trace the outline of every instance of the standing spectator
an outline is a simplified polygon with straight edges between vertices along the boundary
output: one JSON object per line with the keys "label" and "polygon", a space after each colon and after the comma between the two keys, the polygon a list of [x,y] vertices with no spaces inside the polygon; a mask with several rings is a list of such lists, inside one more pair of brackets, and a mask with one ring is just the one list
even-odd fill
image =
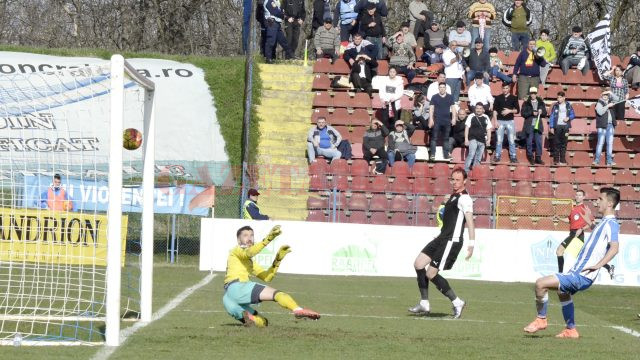
{"label": "standing spectator", "polygon": [[69,195],[61,183],[61,178],[60,174],[54,174],[53,181],[47,190],[41,193],[39,202],[35,205],[43,209],[48,209],[54,211],[75,211],[75,206],[73,200]]}
{"label": "standing spectator", "polygon": [[496,18],[496,12],[494,6],[486,0],[478,0],[471,5],[468,14],[469,19],[471,19],[471,35],[472,39],[471,42],[474,43],[475,39],[480,38],[483,40],[484,48],[489,49],[490,48],[492,28],[493,22]]}
{"label": "standing spectator", "polygon": [[428,124],[429,118],[429,111],[430,103],[427,99],[425,95],[419,93],[415,98],[414,102],[414,106],[412,119],[412,123],[416,129],[423,130],[427,131],[429,128]]}
{"label": "standing spectator", "polygon": [[386,4],[384,0],[359,0],[355,7],[355,11],[359,14],[362,15],[366,8],[368,4],[373,4],[376,8],[376,12],[381,16],[386,18],[388,15],[388,9]]}
{"label": "standing spectator", "polygon": [[[265,0],[258,0],[256,6],[256,14],[255,12],[256,19],[259,24],[260,28],[260,54],[266,58],[266,53],[265,51],[267,35],[267,22],[265,18]],[[275,49],[274,47],[272,57],[275,58]],[[248,46],[248,36],[247,38],[247,48]],[[248,27],[247,29],[247,37],[248,35]]]}
{"label": "standing spectator", "polygon": [[281,26],[285,15],[280,6],[280,0],[266,0],[264,4],[266,27],[266,41],[265,45],[266,63],[273,63],[277,43],[281,46],[285,52],[285,58],[289,59],[293,58],[293,54],[282,31]]}
{"label": "standing spectator", "polygon": [[354,87],[356,91],[365,91],[371,99],[373,97],[372,92],[372,69],[373,65],[377,66],[377,62],[364,53],[360,53],[356,58],[356,62],[353,64],[350,75],[350,80]]}
{"label": "standing spectator", "polygon": [[440,28],[438,23],[434,21],[424,34],[424,48],[425,52],[434,52],[437,46],[442,45],[448,45],[448,40],[447,36],[444,31]]}
{"label": "standing spectator", "polygon": [[466,29],[466,25],[464,21],[460,20],[456,23],[456,29],[450,31],[448,38],[449,42],[455,41],[457,45],[455,49],[458,53],[462,54],[465,48],[469,49],[471,45],[471,36],[470,32]]}
{"label": "standing spectator", "polygon": [[437,81],[433,82],[428,86],[427,95],[426,94],[427,101],[431,101],[432,97],[438,93],[439,91],[439,84],[445,84],[446,86],[446,93],[450,95],[452,94],[451,89],[451,88],[446,82],[446,78],[445,73],[441,72],[437,74]]}
{"label": "standing spectator", "polygon": [[509,157],[511,163],[518,163],[515,144],[516,132],[514,122],[514,115],[520,112],[519,102],[516,96],[511,94],[511,86],[507,83],[503,83],[502,88],[502,93],[496,97],[494,103],[493,122],[493,126],[497,128],[496,135],[496,147],[493,161],[497,163],[500,162],[505,130],[506,130],[509,147]]}
{"label": "standing spectator", "polygon": [[631,55],[629,62],[625,70],[624,75],[625,73],[625,78],[631,86],[636,90],[640,87],[640,46],[637,46],[636,53]]}
{"label": "standing spectator", "polygon": [[421,0],[413,0],[409,3],[410,25],[410,32],[412,32],[417,39],[420,35],[416,34],[416,25],[419,20],[420,23],[417,27],[419,30],[422,29],[423,24],[428,24],[432,21],[433,17],[432,13],[428,9],[425,3]]}
{"label": "standing spectator", "polygon": [[554,148],[553,155],[555,165],[566,165],[566,150],[571,122],[575,117],[575,113],[570,103],[566,101],[564,90],[557,93],[557,102],[552,106],[549,121],[549,134],[553,136],[554,141],[553,142]]}
{"label": "standing spectator", "polygon": [[530,40],[527,47],[520,53],[516,60],[513,70],[513,76],[512,78],[513,82],[517,82],[518,98],[523,100],[526,96],[529,88],[538,86],[540,82],[540,67],[546,65],[544,58],[535,56],[535,40]]}
{"label": "standing spectator", "polygon": [[401,30],[404,36],[404,42],[411,46],[415,54],[416,46],[417,48],[417,43],[416,39],[414,35],[410,30],[410,24],[407,20],[401,24],[400,32]]}
{"label": "standing spectator", "polygon": [[612,99],[615,104],[613,109],[614,111],[616,120],[624,121],[626,99],[627,101],[629,98],[629,84],[622,74],[624,74],[620,65],[616,65],[609,71],[604,74],[605,76],[604,80],[609,82],[612,94]]}
{"label": "standing spectator", "polygon": [[[525,119],[523,127],[523,132],[527,135],[526,142],[527,159],[531,165],[539,164],[540,165],[545,165],[541,158],[542,154],[542,150],[543,118],[547,116],[546,106],[545,105],[543,99],[537,96],[538,91],[537,87],[531,87],[529,90],[529,97],[523,104],[521,113]],[[535,150],[533,147],[535,144]]]}
{"label": "standing spectator", "polygon": [[498,52],[497,48],[493,47],[489,50],[489,62],[490,70],[489,72],[491,77],[497,78],[504,83],[511,84],[513,79],[503,72],[504,68],[502,61],[498,56]]}
{"label": "standing spectator", "polygon": [[579,71],[580,69],[583,75],[586,75],[590,68],[589,55],[589,49],[583,36],[582,35],[582,29],[579,25],[572,28],[572,35],[566,37],[563,41],[560,47],[561,53],[560,64],[563,74],[566,75],[570,67],[576,65]]}
{"label": "standing spectator", "polygon": [[363,34],[366,39],[376,46],[377,54],[376,59],[382,59],[383,49],[383,43],[385,40],[385,29],[382,21],[382,17],[377,12],[375,3],[367,3],[365,12],[360,17],[360,28],[359,32]]}
{"label": "standing spectator", "polygon": [[374,156],[378,156],[380,163],[376,164],[374,172],[376,174],[384,174],[387,164],[387,157],[385,151],[385,138],[389,135],[389,131],[382,122],[374,118],[371,122],[370,127],[365,131],[363,139],[363,159],[370,163],[373,161]]}
{"label": "standing spectator", "polygon": [[285,33],[288,45],[293,55],[295,56],[298,45],[300,32],[300,28],[303,24],[306,16],[305,5],[305,0],[286,0],[283,8],[286,18],[286,22]]}
{"label": "standing spectator", "polygon": [[324,21],[324,25],[316,29],[314,37],[314,44],[316,51],[316,58],[330,58],[332,64],[337,58],[339,53],[340,45],[339,33],[337,29],[333,27],[331,18],[326,18]]}
{"label": "standing spectator", "polygon": [[474,84],[470,86],[468,91],[469,107],[471,110],[476,104],[481,103],[485,108],[485,115],[490,114],[493,110],[494,101],[494,97],[492,96],[490,86],[484,83],[483,82],[483,75],[480,73],[476,73]]}
{"label": "standing spectator", "polygon": [[411,46],[404,42],[404,34],[400,31],[391,36],[390,41],[392,47],[392,51],[389,62],[389,66],[396,68],[397,72],[404,74],[407,78],[409,84],[411,84],[416,75],[415,68],[416,57]]}
{"label": "standing spectator", "polygon": [[341,42],[349,41],[351,36],[357,32],[357,20],[358,14],[355,10],[356,0],[338,0],[334,14],[334,24],[336,27],[339,23],[340,29],[340,38]]}
{"label": "standing spectator", "polygon": [[556,61],[557,57],[555,49],[551,41],[549,41],[549,36],[550,32],[547,28],[540,31],[540,38],[536,42],[536,50],[540,48],[544,48],[545,50],[544,58],[547,63],[545,66],[541,66],[540,71],[540,78],[543,85],[545,85],[548,74],[551,69],[552,65]]}
{"label": "standing spectator", "polygon": [[614,130],[617,123],[613,107],[615,106],[611,99],[611,92],[607,90],[603,92],[595,107],[596,117],[597,141],[593,165],[598,166],[600,161],[601,154],[604,143],[606,142],[606,165],[613,166],[612,148],[614,135]]}
{"label": "standing spectator", "polygon": [[401,119],[401,99],[403,95],[404,87],[402,78],[397,76],[397,70],[392,66],[389,70],[388,77],[383,77],[380,85],[379,96],[383,104],[382,113],[382,119],[384,123],[389,124],[389,128],[393,128],[396,121]]}
{"label": "standing spectator", "polygon": [[460,147],[465,147],[465,135],[467,112],[463,109],[459,109],[457,113],[457,117],[455,123],[452,127],[449,139],[449,150],[452,152],[455,148]]}
{"label": "standing spectator", "polygon": [[475,49],[470,51],[470,55],[468,58],[466,70],[467,74],[467,85],[471,84],[471,83],[475,78],[477,74],[482,75],[484,80],[485,84],[489,84],[490,60],[489,55],[483,47],[482,39],[476,37],[475,44]]}
{"label": "standing spectator", "polygon": [[314,33],[319,28],[325,23],[326,19],[333,19],[334,17],[333,10],[331,6],[331,0],[313,0],[313,11],[312,28]]}
{"label": "standing spectator", "polygon": [[308,133],[307,144],[307,152],[309,163],[311,163],[315,161],[316,156],[323,156],[331,160],[338,159],[342,156],[341,152],[336,149],[342,140],[340,133],[332,127],[326,123],[326,118],[322,117],[319,117],[316,122],[316,126],[311,127]]}
{"label": "standing spectator", "polygon": [[449,141],[448,141],[451,128],[455,123],[456,106],[452,95],[446,93],[446,84],[439,83],[438,88],[439,92],[431,98],[429,113],[430,114],[429,125],[431,129],[429,158],[431,162],[435,160],[436,147],[439,136],[443,143],[443,155],[445,160],[449,160],[450,156]]}
{"label": "standing spectator", "polygon": [[502,21],[504,25],[511,29],[512,36],[511,34],[512,51],[519,51],[527,46],[530,38],[530,32],[528,28],[532,21],[532,16],[530,11],[524,4],[524,0],[514,0],[514,4],[504,12]]}
{"label": "standing spectator", "polygon": [[411,124],[405,125],[402,120],[397,120],[395,123],[395,130],[388,135],[388,146],[387,151],[389,166],[393,166],[394,162],[403,160],[406,161],[410,169],[415,163],[415,159],[416,147],[410,143],[410,139],[415,130],[415,129]]}
{"label": "standing spectator", "polygon": [[458,102],[461,89],[462,79],[463,81],[465,63],[460,53],[456,53],[457,43],[455,40],[449,41],[449,48],[444,51],[443,58],[445,66],[444,70],[446,77],[446,82],[450,87],[454,102]]}
{"label": "standing spectator", "polygon": [[[363,39],[363,35],[358,33],[353,36],[353,41],[347,45],[343,55],[343,59],[351,66],[355,63],[356,57],[360,54],[365,54],[374,61],[376,57],[376,50],[375,45],[368,41]],[[376,61],[376,65],[371,67],[373,68],[378,65]]]}
{"label": "standing spectator", "polygon": [[245,202],[243,206],[243,219],[250,220],[270,220],[269,216],[261,214],[260,210],[257,204],[260,193],[255,189],[250,189],[248,192],[248,198]]}
{"label": "standing spectator", "polygon": [[475,106],[475,113],[468,116],[465,123],[465,144],[468,148],[468,153],[465,162],[465,171],[468,172],[476,165],[480,163],[484,154],[485,145],[488,147],[490,143],[490,139],[491,121],[485,113],[485,109],[483,103],[477,103]]}

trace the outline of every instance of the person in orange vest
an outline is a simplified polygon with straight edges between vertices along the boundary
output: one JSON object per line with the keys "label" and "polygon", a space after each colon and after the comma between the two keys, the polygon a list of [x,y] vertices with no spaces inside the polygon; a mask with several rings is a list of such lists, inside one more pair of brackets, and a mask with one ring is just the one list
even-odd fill
{"label": "person in orange vest", "polygon": [[40,207],[44,209],[48,209],[56,211],[74,211],[74,205],[73,201],[69,196],[65,189],[62,188],[61,183],[61,176],[58,174],[54,174],[53,182],[48,189],[41,194],[40,199]]}

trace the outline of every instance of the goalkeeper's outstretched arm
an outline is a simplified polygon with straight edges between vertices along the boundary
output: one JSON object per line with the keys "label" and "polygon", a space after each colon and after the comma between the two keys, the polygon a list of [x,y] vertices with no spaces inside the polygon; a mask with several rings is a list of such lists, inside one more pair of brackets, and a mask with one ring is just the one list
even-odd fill
{"label": "goalkeeper's outstretched arm", "polygon": [[262,241],[252,245],[244,249],[244,255],[248,258],[252,258],[259,253],[272,241],[281,234],[281,229],[279,225],[277,225],[272,228],[270,232]]}
{"label": "goalkeeper's outstretched arm", "polygon": [[267,282],[270,282],[276,274],[281,262],[284,258],[291,250],[288,245],[283,245],[279,250],[273,262],[271,267],[265,271],[260,268],[258,264],[254,264],[254,271],[257,277]]}

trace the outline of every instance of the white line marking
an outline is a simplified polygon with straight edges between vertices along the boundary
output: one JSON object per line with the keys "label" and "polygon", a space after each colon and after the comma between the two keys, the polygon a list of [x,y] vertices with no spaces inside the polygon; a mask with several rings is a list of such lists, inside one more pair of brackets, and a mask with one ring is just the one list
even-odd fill
{"label": "white line marking", "polygon": [[[210,283],[217,275],[210,273],[198,283],[184,290],[159,310],[152,315],[151,321],[147,322],[138,322],[131,326],[120,331],[120,345],[122,346],[131,335],[155,321],[160,319],[173,310],[192,294],[202,287]],[[109,347],[105,346],[93,356],[92,360],[106,360],[120,347]]]}
{"label": "white line marking", "polygon": [[612,328],[623,332],[635,337],[639,337],[640,339],[640,332],[635,331],[631,329],[621,326],[609,326]]}

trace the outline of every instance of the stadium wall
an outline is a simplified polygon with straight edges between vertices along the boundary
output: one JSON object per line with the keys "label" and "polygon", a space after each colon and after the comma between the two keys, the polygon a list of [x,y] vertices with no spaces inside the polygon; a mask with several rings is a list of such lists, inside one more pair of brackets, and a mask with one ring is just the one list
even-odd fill
{"label": "stadium wall", "polygon": [[[280,272],[301,274],[416,277],[412,262],[427,242],[438,234],[438,228],[355,224],[282,221],[254,221],[231,219],[201,219],[200,260],[200,271],[225,271],[228,251],[236,245],[235,233],[240,226],[249,225],[255,230],[256,242],[261,240],[275,224],[281,225],[283,233],[253,259],[266,268],[270,266],[279,247],[286,244],[291,246],[292,250],[280,267]],[[506,230],[476,229],[476,248],[470,261],[465,261],[466,248],[462,249],[454,268],[445,273],[448,278],[512,282],[533,282],[540,276],[557,272],[556,246],[568,235],[564,232],[521,230]],[[612,280],[605,271],[600,271],[596,284],[611,285],[640,286],[640,236],[620,235],[620,251],[612,262],[616,267],[616,276]],[[571,267],[575,259],[567,250],[565,268]]]}

